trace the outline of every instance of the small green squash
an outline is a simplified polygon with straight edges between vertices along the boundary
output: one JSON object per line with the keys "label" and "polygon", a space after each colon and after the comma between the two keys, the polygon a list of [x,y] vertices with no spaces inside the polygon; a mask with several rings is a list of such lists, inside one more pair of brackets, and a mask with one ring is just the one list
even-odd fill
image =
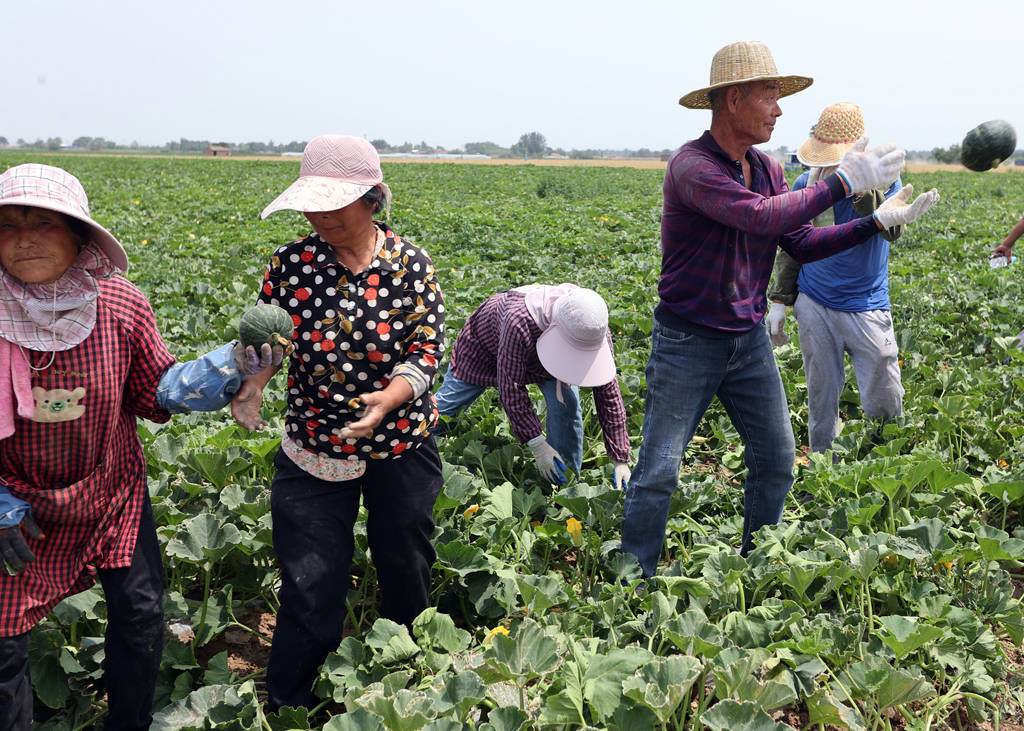
{"label": "small green squash", "polygon": [[294,326],[290,315],[283,309],[277,306],[263,303],[258,303],[243,314],[239,322],[239,338],[242,343],[247,346],[251,345],[258,349],[265,343],[286,346],[290,344]]}
{"label": "small green squash", "polygon": [[961,145],[961,161],[964,166],[973,171],[983,172],[996,167],[1013,154],[1016,148],[1016,135],[1014,129],[1008,122],[1001,120],[993,120],[982,123],[968,132]]}

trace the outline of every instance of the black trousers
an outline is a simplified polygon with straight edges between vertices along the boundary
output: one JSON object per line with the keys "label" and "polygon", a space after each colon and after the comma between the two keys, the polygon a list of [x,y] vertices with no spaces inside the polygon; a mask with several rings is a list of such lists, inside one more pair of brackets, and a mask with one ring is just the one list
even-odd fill
{"label": "black trousers", "polygon": [[[138,537],[130,566],[125,568],[100,570],[98,574],[103,588],[108,620],[105,636],[104,683],[106,687],[108,711],[103,728],[110,730],[148,729],[151,722],[153,698],[163,645],[163,603],[164,573],[148,494],[143,507]],[[0,638],[0,731],[29,731],[32,720],[33,699],[28,660],[29,636],[27,632],[21,635]]]}
{"label": "black trousers", "polygon": [[285,706],[312,706],[317,701],[311,690],[320,665],[341,641],[345,616],[345,604],[360,495],[368,511],[367,537],[381,592],[380,616],[408,625],[429,603],[431,569],[436,557],[430,538],[434,529],[433,506],[442,486],[441,462],[432,436],[393,460],[369,460],[363,477],[345,482],[329,482],[313,477],[295,465],[281,450],[275,458],[276,471],[271,496],[274,547],[282,573],[279,610],[271,649],[266,682],[270,710]]}

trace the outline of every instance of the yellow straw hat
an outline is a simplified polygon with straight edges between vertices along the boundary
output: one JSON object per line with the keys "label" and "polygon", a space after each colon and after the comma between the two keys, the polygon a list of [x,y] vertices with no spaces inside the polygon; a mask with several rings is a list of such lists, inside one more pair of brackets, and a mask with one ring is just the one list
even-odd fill
{"label": "yellow straw hat", "polygon": [[780,84],[780,98],[805,89],[813,83],[813,79],[809,77],[789,75],[785,76],[779,74],[771,53],[765,44],[759,41],[742,41],[725,46],[716,53],[712,62],[710,77],[710,85],[687,94],[678,100],[680,105],[693,109],[709,109],[711,105],[708,92],[722,87],[762,80],[778,80]]}
{"label": "yellow straw hat", "polygon": [[814,167],[825,167],[839,164],[845,154],[865,132],[864,118],[861,109],[853,103],[844,102],[831,105],[824,109],[814,127],[810,138],[801,145],[797,153],[797,158],[802,164]]}

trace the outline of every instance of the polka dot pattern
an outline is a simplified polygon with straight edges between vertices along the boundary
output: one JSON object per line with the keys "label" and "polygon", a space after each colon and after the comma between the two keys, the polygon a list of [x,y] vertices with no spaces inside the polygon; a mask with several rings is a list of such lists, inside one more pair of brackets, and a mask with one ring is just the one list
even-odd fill
{"label": "polka dot pattern", "polygon": [[361,439],[342,439],[338,432],[361,415],[360,394],[385,388],[395,376],[405,373],[432,383],[444,351],[444,304],[433,263],[425,251],[401,239],[380,222],[376,223],[384,233],[383,244],[367,269],[355,275],[340,263],[329,245],[315,234],[280,247],[273,255],[259,294],[260,301],[286,308],[293,320],[295,349],[289,363],[286,433],[289,439],[308,451],[330,459],[358,460],[395,458],[425,438],[437,422],[437,409],[429,388],[418,398],[387,415],[373,433]]}

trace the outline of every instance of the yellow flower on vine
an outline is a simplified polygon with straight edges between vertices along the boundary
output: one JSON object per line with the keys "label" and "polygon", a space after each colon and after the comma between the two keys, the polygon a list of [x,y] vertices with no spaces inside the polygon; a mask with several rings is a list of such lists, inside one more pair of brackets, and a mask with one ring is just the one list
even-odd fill
{"label": "yellow flower on vine", "polygon": [[569,518],[566,522],[566,528],[571,538],[574,545],[578,547],[582,544],[582,524],[575,518]]}
{"label": "yellow flower on vine", "polygon": [[475,513],[479,511],[479,504],[472,504],[463,512],[464,518],[468,520],[472,518]]}
{"label": "yellow flower on vine", "polygon": [[488,645],[495,635],[501,634],[509,637],[509,631],[506,627],[499,625],[490,630],[485,637],[483,644]]}

